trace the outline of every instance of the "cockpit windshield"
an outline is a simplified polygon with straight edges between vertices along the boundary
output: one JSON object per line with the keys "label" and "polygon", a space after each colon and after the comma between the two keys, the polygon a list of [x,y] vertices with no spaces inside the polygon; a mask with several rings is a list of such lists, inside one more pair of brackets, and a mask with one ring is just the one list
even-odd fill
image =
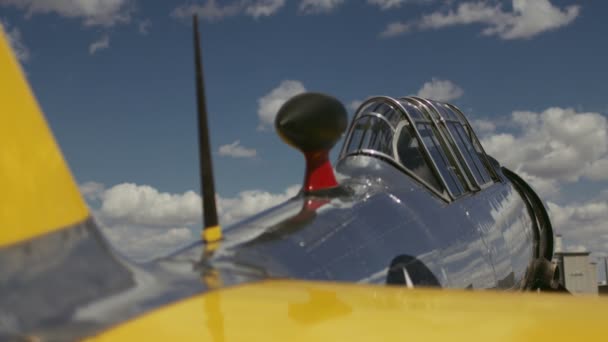
{"label": "cockpit windshield", "polygon": [[364,108],[365,112],[358,116],[356,121],[351,129],[351,138],[347,147],[346,154],[359,151],[366,151],[369,153],[382,154],[388,157],[393,157],[393,138],[395,131],[396,124],[404,119],[399,111],[391,105],[384,103],[375,103],[371,106]]}
{"label": "cockpit windshield", "polygon": [[341,153],[341,158],[353,155],[362,154],[374,156],[386,160],[418,181],[444,199],[453,199],[488,186],[498,179],[483,150],[464,115],[455,106],[416,97],[407,97],[396,99],[388,97],[375,97],[368,100],[361,105],[354,118]]}

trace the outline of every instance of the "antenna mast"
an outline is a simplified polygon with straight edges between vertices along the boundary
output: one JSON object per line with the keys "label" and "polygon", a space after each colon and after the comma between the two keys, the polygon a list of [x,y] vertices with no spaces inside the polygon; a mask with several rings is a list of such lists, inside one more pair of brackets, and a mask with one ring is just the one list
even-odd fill
{"label": "antenna mast", "polygon": [[202,237],[205,242],[209,244],[216,242],[222,239],[222,231],[218,221],[215,197],[214,181],[212,164],[211,151],[207,118],[206,102],[203,78],[202,60],[198,24],[198,18],[194,14],[193,19],[194,43],[196,75],[196,89],[198,121],[199,154],[201,191],[203,203],[203,218],[204,227],[202,233]]}

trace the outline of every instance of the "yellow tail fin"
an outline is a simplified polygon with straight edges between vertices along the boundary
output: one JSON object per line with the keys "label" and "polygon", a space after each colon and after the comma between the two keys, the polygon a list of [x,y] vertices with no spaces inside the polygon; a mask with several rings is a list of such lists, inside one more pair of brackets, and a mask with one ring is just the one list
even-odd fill
{"label": "yellow tail fin", "polygon": [[0,248],[60,229],[82,221],[88,216],[88,210],[42,114],[18,63],[9,46],[8,41],[0,24]]}

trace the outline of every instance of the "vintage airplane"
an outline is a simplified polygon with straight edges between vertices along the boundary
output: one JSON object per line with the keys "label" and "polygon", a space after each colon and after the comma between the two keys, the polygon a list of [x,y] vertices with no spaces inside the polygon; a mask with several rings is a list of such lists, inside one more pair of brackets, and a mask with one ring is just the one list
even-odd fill
{"label": "vintage airplane", "polygon": [[[465,117],[455,106],[415,97],[373,97],[362,103],[351,123],[336,167],[337,179],[327,154],[348,126],[344,106],[329,95],[306,93],[290,99],[277,114],[276,129],[281,138],[304,153],[307,165],[301,193],[286,202],[222,231],[216,215],[197,26],[194,20],[198,98],[205,225],[202,240],[149,263],[135,264],[116,253],[102,236],[81,197],[3,34],[0,44],[0,340],[46,341],[83,339],[100,340],[330,340],[378,340],[401,339],[428,340],[521,340],[591,338],[599,334],[608,302],[545,294],[520,294],[519,289],[557,289],[557,270],[551,265],[553,238],[550,220],[540,199],[522,179],[487,156]],[[432,287],[512,290],[507,293],[428,289]]]}

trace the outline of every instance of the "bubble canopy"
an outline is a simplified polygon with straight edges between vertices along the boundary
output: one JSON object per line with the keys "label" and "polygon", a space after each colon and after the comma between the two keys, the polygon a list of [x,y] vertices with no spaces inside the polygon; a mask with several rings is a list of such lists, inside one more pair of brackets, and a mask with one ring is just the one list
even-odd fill
{"label": "bubble canopy", "polygon": [[417,181],[442,198],[448,201],[485,188],[500,180],[464,114],[456,107],[450,104],[416,97],[395,98],[384,96],[369,98],[359,107],[350,126],[339,159],[354,155],[370,155],[387,161]]}

